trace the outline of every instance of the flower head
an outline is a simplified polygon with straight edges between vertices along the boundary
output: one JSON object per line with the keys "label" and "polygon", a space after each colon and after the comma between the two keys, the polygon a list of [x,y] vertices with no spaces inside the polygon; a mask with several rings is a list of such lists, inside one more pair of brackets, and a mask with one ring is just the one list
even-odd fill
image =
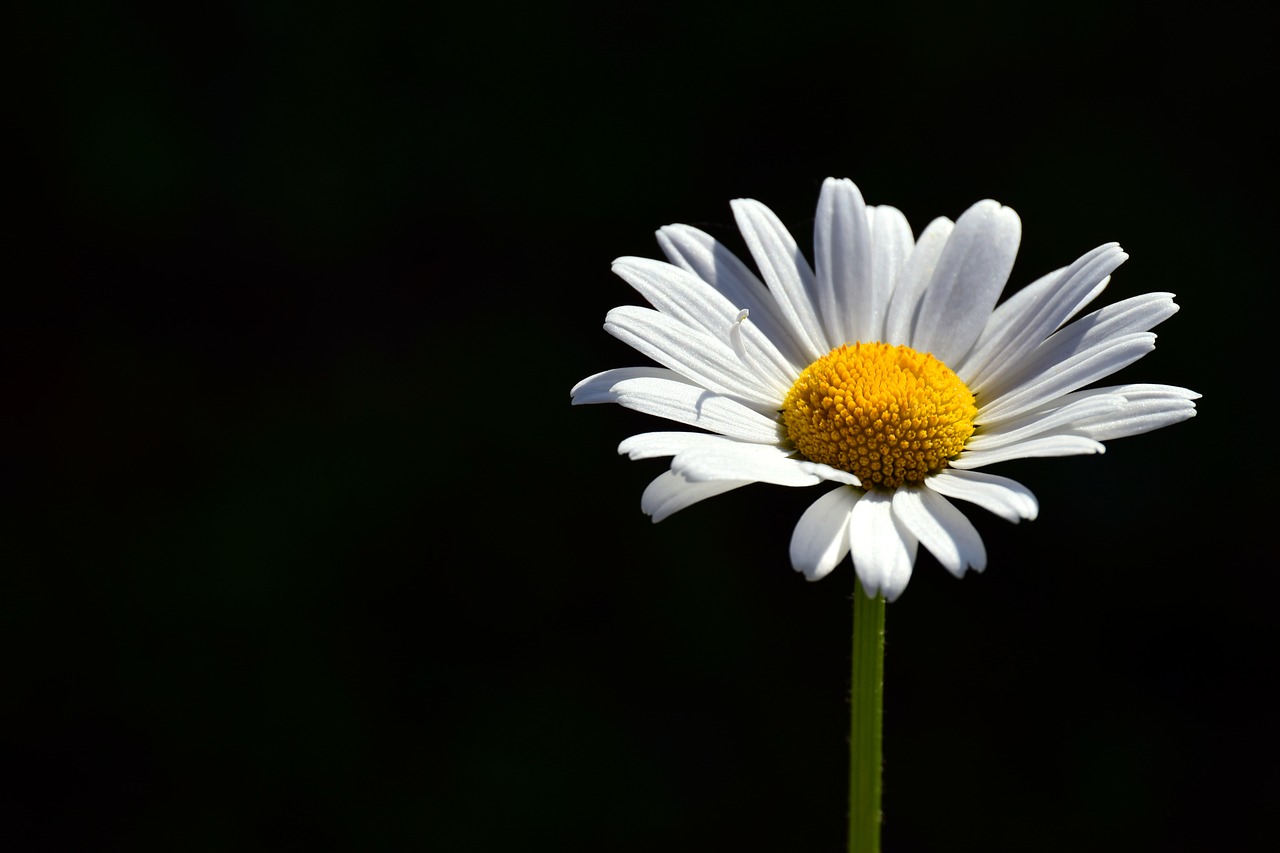
{"label": "flower head", "polygon": [[611,369],[586,378],[571,390],[574,404],[610,402],[703,430],[642,433],[624,440],[618,449],[632,458],[671,457],[671,466],[644,491],[641,508],[657,521],[704,499],[756,482],[789,486],[834,485],[802,514],[791,538],[793,567],[812,581],[826,576],[849,553],[865,592],[894,600],[907,585],[920,544],[956,576],[986,567],[981,535],[951,500],[971,502],[1013,522],[1036,517],[1039,504],[1025,485],[977,469],[1016,458],[1102,453],[1104,440],[1139,434],[1194,416],[1196,393],[1180,387],[1146,384],[1089,387],[1154,349],[1153,327],[1178,311],[1171,293],[1151,293],[1114,303],[1073,320],[1106,287],[1112,272],[1128,257],[1112,242],[1023,287],[997,306],[1015,259],[1022,227],[1015,211],[989,200],[978,202],[956,219],[935,218],[916,239],[903,214],[890,206],[868,206],[852,181],[828,179],[821,190],[815,223],[813,266],[775,215],[756,200],[732,201],[734,215],[759,274],[705,232],[682,224],[663,227],[656,236],[669,262],[624,256],[612,268],[653,305],[616,307],[606,317],[605,330],[661,365]]}

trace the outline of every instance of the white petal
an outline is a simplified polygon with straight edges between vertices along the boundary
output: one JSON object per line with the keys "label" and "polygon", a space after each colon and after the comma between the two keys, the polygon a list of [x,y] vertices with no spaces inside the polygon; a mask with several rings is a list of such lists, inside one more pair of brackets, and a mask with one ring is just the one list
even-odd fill
{"label": "white petal", "polygon": [[1138,332],[1107,340],[1102,340],[1065,358],[1055,353],[1051,364],[1006,394],[988,403],[979,401],[979,419],[997,422],[1008,420],[1055,401],[1064,395],[1112,374],[1139,359],[1155,348],[1155,334],[1148,332]]}
{"label": "white petal", "polygon": [[[621,442],[617,451],[633,460],[671,456],[687,450],[720,446],[724,444],[740,444],[733,439],[721,435],[699,432],[664,431],[637,434],[629,437]],[[762,447],[765,445],[747,445],[755,447]]]}
{"label": "white petal", "polygon": [[1184,401],[1149,401],[1142,406],[1117,417],[1096,423],[1081,425],[1079,430],[1086,436],[1102,441],[1138,435],[1168,426],[1195,417],[1196,413],[1194,405]]}
{"label": "white petal", "polygon": [[859,340],[855,329],[859,322],[873,316],[875,309],[875,294],[872,289],[872,256],[870,227],[862,195],[852,181],[829,178],[823,184],[817,208],[814,232],[815,266],[819,315],[828,342],[834,346]]}
{"label": "white petal", "polygon": [[749,480],[785,486],[797,487],[814,485],[822,481],[820,477],[805,468],[802,462],[788,457],[786,452],[778,448],[737,442],[721,442],[683,450],[674,456],[670,468],[691,481],[722,480]]}
{"label": "white petal", "polygon": [[[1113,349],[1122,350],[1135,341],[1145,339],[1140,336],[1178,311],[1170,293],[1150,293],[1124,300],[1096,311],[1057,331],[1027,357],[1012,365],[987,382],[981,394],[1002,417],[1008,417],[1011,407],[1023,411],[1110,374],[1144,355],[1149,350],[1123,353],[1129,360],[1116,359],[1113,366],[1083,381],[1074,378],[1064,381],[1068,365],[1090,364],[1091,369],[1104,367],[1107,362],[1090,359],[1092,355]],[[1029,396],[1035,401],[1027,405],[1025,391],[1041,384],[1048,376],[1052,393],[1034,393]],[[1154,334],[1144,338],[1154,347]],[[1011,403],[1020,400],[1016,406]]]}
{"label": "white petal", "polygon": [[987,200],[973,205],[958,220],[937,262],[937,267],[921,299],[912,347],[930,353],[947,364],[956,364],[967,354],[986,324],[1012,269],[1020,240],[1021,224],[1016,212],[993,201]]}
{"label": "white petal", "polygon": [[749,310],[751,319],[789,361],[793,373],[799,373],[812,359],[805,344],[803,332],[784,317],[775,298],[752,271],[726,247],[704,232],[687,225],[669,225],[657,231],[658,242],[671,262],[699,277],[725,296],[730,303]]}
{"label": "white petal", "polygon": [[803,343],[808,350],[806,364],[827,353],[831,348],[817,316],[816,281],[813,272],[790,233],[766,206],[750,199],[738,199],[730,203],[743,237],[765,281],[784,315],[792,326],[800,331]]}
{"label": "white petal", "polygon": [[607,403],[617,403],[617,395],[614,391],[615,386],[622,381],[639,378],[656,378],[686,384],[691,384],[686,379],[670,369],[660,367],[644,366],[646,367],[615,368],[592,375],[582,380],[571,389],[571,404],[576,405]]}
{"label": "white petal", "polygon": [[689,482],[679,475],[668,470],[660,475],[646,487],[641,499],[641,507],[643,512],[651,516],[655,524],[678,511],[708,498],[748,485],[752,481],[721,481]]}
{"label": "white petal", "polygon": [[1038,514],[1038,502],[1030,490],[1012,479],[983,472],[947,469],[924,480],[926,486],[942,495],[971,502],[1009,521],[1016,523],[1021,519],[1034,520]]}
{"label": "white petal", "polygon": [[890,206],[867,206],[866,213],[871,230],[872,246],[872,276],[870,313],[853,318],[853,339],[861,341],[883,341],[885,337],[885,321],[894,290],[905,265],[914,248],[914,238],[908,221],[900,211]]}
{"label": "white petal", "polygon": [[850,518],[849,543],[855,569],[865,592],[872,597],[882,593],[889,602],[895,600],[905,588],[909,580],[917,552],[918,540],[893,516],[891,496],[879,490],[873,490],[866,493],[853,508]]}
{"label": "white petal", "polygon": [[[1011,349],[1012,342],[1026,333],[1029,318],[1054,296],[1068,268],[1063,267],[1047,274],[1022,288],[997,305],[969,354],[952,368],[972,390],[977,389],[994,363],[998,367],[1000,363],[998,357]],[[1036,342],[1037,346],[1050,333],[1046,333]]]}
{"label": "white petal", "polygon": [[1033,283],[997,307],[970,355],[955,370],[964,377],[971,391],[975,393],[983,389],[988,378],[998,385],[1003,370],[1019,364],[1051,334],[1100,292],[1111,274],[1128,256],[1114,243],[1108,243],[1087,253],[1066,269]]}
{"label": "white petal", "polygon": [[911,345],[920,302],[936,270],[939,258],[955,226],[949,219],[941,217],[932,221],[921,234],[905,263],[893,292],[886,317],[883,342],[896,345]]}
{"label": "white petal", "polygon": [[967,442],[966,450],[976,451],[995,449],[1053,432],[1078,432],[1077,425],[1092,418],[1109,416],[1124,409],[1127,401],[1121,394],[1103,394],[1071,399],[1060,398],[1054,408],[1035,412],[991,426],[984,422],[979,433]]}
{"label": "white petal", "polygon": [[831,572],[849,552],[849,519],[853,508],[863,494],[857,489],[841,487],[830,491],[815,502],[803,513],[794,530],[790,545],[790,556],[793,567],[811,581],[819,580]]}
{"label": "white petal", "polygon": [[860,487],[861,483],[860,479],[851,473],[825,464],[809,461],[800,461],[801,468],[805,471],[813,474],[824,480]]}
{"label": "white petal", "polygon": [[948,571],[960,578],[971,565],[976,571],[982,571],[986,564],[986,552],[980,534],[965,515],[940,494],[922,486],[896,489],[892,501],[893,513],[903,524],[937,559]]}
{"label": "white petal", "polygon": [[674,265],[647,258],[625,256],[613,260],[612,271],[626,281],[656,309],[692,326],[708,331],[719,327],[740,310],[720,293],[695,275]]}
{"label": "white petal", "polygon": [[1121,395],[1127,403],[1119,412],[1080,419],[1076,424],[1076,431],[1091,438],[1101,441],[1141,434],[1194,417],[1196,413],[1194,400],[1201,396],[1197,393],[1181,387],[1149,384],[1133,384],[1078,392],[1069,397],[1083,397],[1097,395]]}
{"label": "white petal", "polygon": [[609,310],[604,327],[607,332],[652,359],[712,391],[742,400],[763,411],[775,411],[782,399],[774,383],[763,380],[734,352],[727,339],[719,340],[652,309],[628,305]]}
{"label": "white petal", "polygon": [[622,380],[610,387],[616,403],[624,407],[731,437],[742,441],[763,444],[779,443],[783,437],[777,421],[738,402],[694,385],[668,379],[642,377]]}
{"label": "white petal", "polygon": [[1039,437],[988,450],[965,450],[958,458],[951,461],[950,466],[957,469],[973,469],[1013,459],[1098,454],[1105,453],[1105,447],[1100,442],[1081,435],[1061,434]]}
{"label": "white petal", "polygon": [[[691,273],[678,267],[650,259],[626,257],[615,260],[612,270],[629,283],[659,311],[718,340],[727,341],[742,307],[731,302],[709,284]],[[798,372],[755,323],[737,324],[742,330],[743,340],[749,356],[748,367],[761,383],[767,383],[784,396]]]}

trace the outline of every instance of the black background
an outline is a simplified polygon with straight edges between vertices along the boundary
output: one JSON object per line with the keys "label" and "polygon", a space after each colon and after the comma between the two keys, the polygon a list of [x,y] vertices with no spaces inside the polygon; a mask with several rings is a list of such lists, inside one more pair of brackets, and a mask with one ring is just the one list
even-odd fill
{"label": "black background", "polygon": [[1272,509],[1275,76],[1264,26],[1219,4],[1189,14],[1128,4],[725,4],[719,7],[267,2],[188,9],[159,4],[47,4],[11,22],[10,297],[3,311],[8,395],[0,629],[5,661],[0,690],[0,844],[7,850],[842,850],[850,566],[808,585],[787,564],[789,532],[816,492],[755,485],[651,524],[637,504],[662,462],[630,463],[614,452],[625,435],[667,425],[612,407],[569,408],[568,388],[595,371],[641,362],[599,328],[609,307],[639,300],[608,268],[616,255],[659,255],[651,232],[670,221],[694,224],[737,246],[728,200],[760,198],[807,244],[822,178],[852,177],[870,202],[899,206],[916,229],[988,196],[1016,208],[1025,224],[1015,288],[1111,239],[1131,253],[1104,299],[1173,290],[1183,310],[1160,327],[1160,348],[1120,378],[1185,385],[1205,394],[1196,420],[1110,445],[1107,455],[1004,464],[1040,497],[1041,518],[1018,526],[972,511],[991,553],[987,572],[957,582],[922,553],[907,593],[888,610],[884,851],[1262,850],[1269,844],[1280,783],[1275,739]]}

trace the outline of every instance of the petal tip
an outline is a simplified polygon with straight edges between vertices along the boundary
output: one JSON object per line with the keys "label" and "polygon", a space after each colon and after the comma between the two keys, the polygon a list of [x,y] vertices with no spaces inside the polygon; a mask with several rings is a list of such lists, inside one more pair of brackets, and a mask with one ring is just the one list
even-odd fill
{"label": "petal tip", "polygon": [[821,580],[831,573],[835,567],[834,565],[830,566],[819,565],[815,566],[798,566],[793,564],[793,569],[802,574],[807,582],[816,582]]}

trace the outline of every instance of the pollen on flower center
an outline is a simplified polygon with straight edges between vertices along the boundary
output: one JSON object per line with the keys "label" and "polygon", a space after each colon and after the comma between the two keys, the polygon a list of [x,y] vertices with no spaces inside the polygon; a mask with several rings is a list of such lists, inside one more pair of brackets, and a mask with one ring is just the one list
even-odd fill
{"label": "pollen on flower center", "polygon": [[955,373],[933,356],[907,347],[874,342],[840,346],[806,367],[787,394],[781,412],[790,441],[805,458],[854,473],[866,487],[896,488],[906,482],[917,482],[947,466],[948,460],[958,455],[973,432],[977,410],[973,395]]}

